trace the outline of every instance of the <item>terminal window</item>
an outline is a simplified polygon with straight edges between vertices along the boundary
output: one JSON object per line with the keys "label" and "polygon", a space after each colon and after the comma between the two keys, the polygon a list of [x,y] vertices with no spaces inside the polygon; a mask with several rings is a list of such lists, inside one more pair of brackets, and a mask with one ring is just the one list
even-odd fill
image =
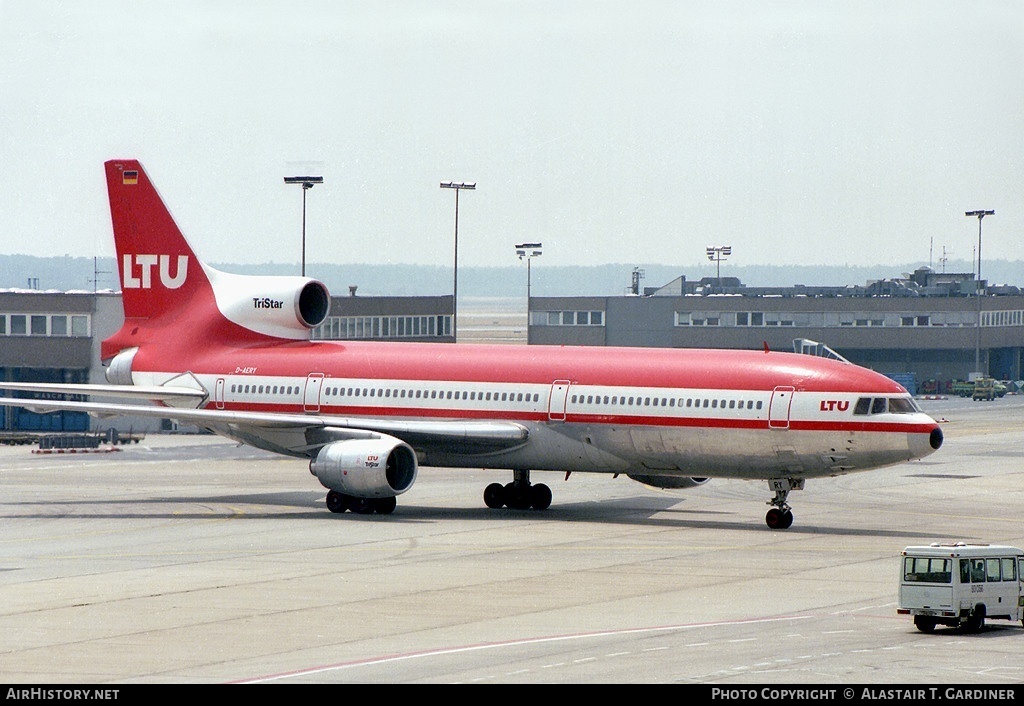
{"label": "terminal window", "polygon": [[0,336],[67,337],[88,337],[90,333],[90,317],[86,315],[48,314],[0,314]]}
{"label": "terminal window", "polygon": [[546,311],[532,312],[531,317],[532,324],[540,326],[604,326],[604,312],[599,310],[567,310],[565,311]]}

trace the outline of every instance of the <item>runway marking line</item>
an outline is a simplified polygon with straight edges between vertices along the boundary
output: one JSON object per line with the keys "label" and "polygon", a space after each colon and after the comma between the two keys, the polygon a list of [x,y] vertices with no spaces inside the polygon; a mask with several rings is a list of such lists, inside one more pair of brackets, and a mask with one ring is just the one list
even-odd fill
{"label": "runway marking line", "polygon": [[622,635],[680,631],[711,627],[769,623],[808,619],[813,616],[803,615],[713,622],[636,628],[628,628],[584,633],[520,639],[422,651],[378,657],[310,668],[231,682],[237,684],[256,684],[368,666],[440,656],[526,645],[559,642]]}

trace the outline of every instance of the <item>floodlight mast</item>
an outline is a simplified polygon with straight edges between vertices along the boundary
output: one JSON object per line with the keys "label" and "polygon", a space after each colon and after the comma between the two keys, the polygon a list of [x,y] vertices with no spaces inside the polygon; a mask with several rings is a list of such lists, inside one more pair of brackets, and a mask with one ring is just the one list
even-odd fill
{"label": "floodlight mast", "polygon": [[515,245],[516,253],[520,260],[526,259],[528,271],[527,282],[527,343],[530,344],[529,330],[530,332],[530,310],[531,288],[531,260],[535,257],[542,255],[542,243],[523,243]]}
{"label": "floodlight mast", "polygon": [[454,182],[440,182],[440,188],[454,189],[456,195],[455,204],[454,258],[453,293],[452,334],[453,340],[457,341],[457,284],[458,278],[457,274],[458,264],[458,225],[459,203],[459,192],[464,189],[469,190],[476,190],[476,183]]}
{"label": "floodlight mast", "polygon": [[306,225],[306,192],[316,184],[323,184],[323,176],[296,176],[292,177],[284,177],[285,184],[301,184],[303,197],[302,218],[302,232],[301,275],[305,276]]}
{"label": "floodlight mast", "polygon": [[980,353],[981,343],[982,305],[984,290],[982,285],[981,272],[982,221],[985,216],[990,215],[994,215],[994,210],[974,210],[965,212],[965,216],[978,218],[977,276],[976,284],[977,312],[978,316],[977,321],[976,344],[975,359],[975,371],[981,373]]}
{"label": "floodlight mast", "polygon": [[721,289],[720,264],[722,260],[731,255],[731,246],[710,246],[705,249],[709,260],[717,263],[717,286],[720,291]]}

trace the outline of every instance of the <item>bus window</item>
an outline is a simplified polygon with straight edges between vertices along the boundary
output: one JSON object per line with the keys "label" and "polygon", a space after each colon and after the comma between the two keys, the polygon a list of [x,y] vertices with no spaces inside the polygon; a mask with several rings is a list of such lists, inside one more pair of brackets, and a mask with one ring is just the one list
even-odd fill
{"label": "bus window", "polygon": [[1000,575],[1000,558],[990,558],[986,560],[987,580],[989,582],[997,582],[1001,580]]}
{"label": "bus window", "polygon": [[904,580],[910,582],[951,583],[952,579],[952,560],[947,558],[906,557],[904,564]]}
{"label": "bus window", "polygon": [[1013,558],[1001,558],[1002,566],[1002,581],[1013,581],[1017,579],[1015,568],[1015,563]]}
{"label": "bus window", "polygon": [[985,583],[985,559],[973,559],[971,562],[971,583]]}
{"label": "bus window", "polygon": [[968,559],[960,559],[960,583],[965,584],[970,583],[970,563]]}

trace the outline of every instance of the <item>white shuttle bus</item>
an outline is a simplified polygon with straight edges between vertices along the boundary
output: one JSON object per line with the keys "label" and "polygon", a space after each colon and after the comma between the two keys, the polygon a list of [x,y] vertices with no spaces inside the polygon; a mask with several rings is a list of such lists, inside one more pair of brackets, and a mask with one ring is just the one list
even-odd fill
{"label": "white shuttle bus", "polygon": [[1017,547],[961,543],[906,547],[901,554],[898,614],[913,616],[915,626],[924,633],[932,632],[939,624],[976,632],[983,628],[986,618],[997,618],[1024,622],[1024,550]]}

